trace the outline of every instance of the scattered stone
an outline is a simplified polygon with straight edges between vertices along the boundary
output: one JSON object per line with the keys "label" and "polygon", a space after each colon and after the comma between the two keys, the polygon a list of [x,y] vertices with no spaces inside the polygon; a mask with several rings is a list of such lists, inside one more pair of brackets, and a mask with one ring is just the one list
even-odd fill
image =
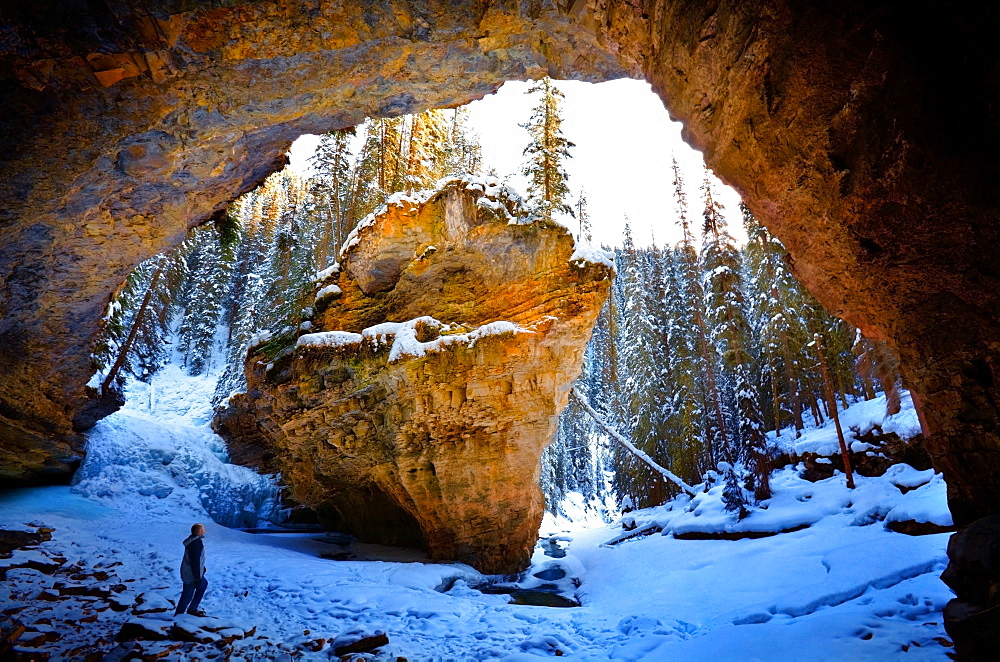
{"label": "scattered stone", "polygon": [[189,624],[178,622],[171,624],[166,637],[174,641],[190,642],[206,644],[215,643],[219,641],[220,637],[214,633],[207,632],[198,627],[193,627]]}
{"label": "scattered stone", "polygon": [[52,575],[59,569],[60,565],[59,563],[47,563],[42,561],[30,560],[23,563],[11,567],[11,569],[17,567],[21,567],[33,569],[47,575]]}
{"label": "scattered stone", "polygon": [[954,525],[945,526],[931,522],[920,522],[913,520],[895,520],[886,523],[885,528],[891,531],[908,535],[915,536],[929,535],[957,531]]}
{"label": "scattered stone", "polygon": [[46,541],[50,540],[53,529],[39,529],[35,532],[8,530],[0,530],[0,558],[9,558],[14,550],[32,547]]}
{"label": "scattered stone", "polygon": [[22,634],[26,630],[23,623],[9,615],[5,614],[0,615],[0,656],[11,650],[13,644]]}
{"label": "scattered stone", "polygon": [[116,636],[115,640],[119,642],[124,642],[133,640],[164,641],[169,638],[165,632],[165,628],[168,624],[161,622],[135,618],[125,622]]}
{"label": "scattered stone", "polygon": [[29,629],[27,629],[18,639],[18,647],[36,648],[49,641],[48,633],[42,633]]}
{"label": "scattered stone", "polygon": [[100,662],[125,662],[137,655],[141,655],[142,651],[141,647],[135,641],[129,641],[121,643],[100,658]]}
{"label": "scattered stone", "polygon": [[75,585],[67,586],[58,582],[52,587],[58,591],[60,596],[85,596],[106,599],[111,596],[111,590],[104,586],[87,586]]}
{"label": "scattered stone", "polygon": [[366,653],[371,652],[380,647],[388,644],[389,640],[386,634],[382,631],[371,632],[362,630],[355,630],[340,635],[333,640],[332,644],[334,655],[341,656],[357,653]]}
{"label": "scattered stone", "polygon": [[114,593],[108,597],[108,605],[114,612],[123,612],[127,610],[135,604],[134,594],[129,593]]}
{"label": "scattered stone", "polygon": [[136,598],[135,603],[132,613],[136,615],[143,615],[157,613],[165,613],[174,609],[174,605],[166,598],[160,594],[147,592],[139,594]]}

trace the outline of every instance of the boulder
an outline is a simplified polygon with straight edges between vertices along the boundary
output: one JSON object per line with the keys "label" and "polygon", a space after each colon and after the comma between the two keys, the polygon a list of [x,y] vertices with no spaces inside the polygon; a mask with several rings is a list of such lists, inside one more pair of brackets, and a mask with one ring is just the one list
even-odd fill
{"label": "boulder", "polygon": [[957,594],[944,609],[944,625],[955,644],[959,658],[965,660],[982,660],[993,659],[1000,641],[1000,515],[991,515],[966,526],[952,536],[947,549],[949,564],[940,578]]}
{"label": "boulder", "polygon": [[332,644],[334,655],[341,656],[371,652],[382,646],[388,645],[389,641],[388,636],[382,631],[369,632],[364,630],[357,630],[342,634],[335,638]]}
{"label": "boulder", "polygon": [[8,653],[16,641],[25,631],[25,627],[22,622],[5,613],[0,612],[0,655],[4,655]]}
{"label": "boulder", "polygon": [[433,558],[464,561],[486,573],[511,573],[527,566],[544,507],[539,481],[541,452],[553,437],[571,385],[581,370],[583,352],[610,285],[612,266],[602,251],[581,252],[565,227],[543,221],[529,222],[514,195],[498,182],[453,180],[438,190],[394,202],[364,221],[341,255],[341,267],[316,284],[322,297],[335,284],[340,293],[313,321],[316,332],[270,339],[247,356],[248,393],[234,396],[215,421],[215,429],[228,440],[231,458],[282,474],[294,500],[315,508],[329,529],[348,529],[363,541],[425,547]]}
{"label": "boulder", "polygon": [[126,642],[135,640],[154,641],[165,641],[169,639],[167,632],[170,623],[163,621],[157,621],[139,618],[133,618],[123,623],[115,639],[118,642]]}

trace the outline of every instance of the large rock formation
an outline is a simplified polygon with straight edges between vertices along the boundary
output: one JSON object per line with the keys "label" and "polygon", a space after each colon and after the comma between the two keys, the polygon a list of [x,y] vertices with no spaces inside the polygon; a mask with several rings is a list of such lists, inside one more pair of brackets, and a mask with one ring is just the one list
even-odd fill
{"label": "large rock formation", "polygon": [[247,357],[248,394],[236,394],[215,421],[234,458],[283,475],[294,499],[315,508],[330,528],[347,528],[367,541],[427,547],[434,558],[463,560],[487,573],[511,573],[528,565],[544,507],[539,481],[541,451],[552,439],[572,381],[578,376],[586,343],[610,285],[611,267],[601,251],[577,252],[567,229],[540,221],[525,224],[518,206],[501,185],[454,181],[417,199],[400,198],[364,222],[341,257],[341,269],[330,269],[319,283],[316,320],[304,335],[294,332],[262,341]]}

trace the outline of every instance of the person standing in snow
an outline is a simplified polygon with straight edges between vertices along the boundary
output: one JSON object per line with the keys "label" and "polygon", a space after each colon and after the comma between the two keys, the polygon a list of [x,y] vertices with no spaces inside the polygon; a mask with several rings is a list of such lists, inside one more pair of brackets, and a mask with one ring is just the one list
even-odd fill
{"label": "person standing in snow", "polygon": [[198,608],[207,588],[207,580],[204,576],[205,572],[205,552],[203,540],[205,533],[205,527],[199,523],[195,523],[191,529],[191,535],[183,541],[185,550],[180,568],[180,572],[183,585],[182,593],[177,605],[175,616],[185,612],[190,615],[201,616],[206,615]]}

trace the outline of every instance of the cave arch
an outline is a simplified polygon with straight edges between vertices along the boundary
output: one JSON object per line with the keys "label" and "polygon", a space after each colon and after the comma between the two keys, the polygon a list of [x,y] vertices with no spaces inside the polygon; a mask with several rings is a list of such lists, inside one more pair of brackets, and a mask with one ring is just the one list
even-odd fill
{"label": "cave arch", "polygon": [[138,262],[167,248],[280,165],[287,146],[297,135],[354,125],[365,118],[461,104],[494,91],[505,81],[543,76],[597,81],[626,76],[647,78],[717,174],[737,189],[757,215],[788,246],[795,271],[828,309],[897,347],[919,407],[936,467],[945,471],[957,523],[1000,511],[1000,414],[995,373],[1000,356],[1000,273],[998,208],[1000,78],[997,74],[998,9],[953,2],[908,5],[862,2],[587,0],[458,3],[441,0],[378,3],[149,0],[140,13],[85,2],[8,2],[0,12],[0,108],[0,477],[33,482],[66,475],[82,448],[79,432],[104,411],[86,394],[90,350],[111,292]]}

